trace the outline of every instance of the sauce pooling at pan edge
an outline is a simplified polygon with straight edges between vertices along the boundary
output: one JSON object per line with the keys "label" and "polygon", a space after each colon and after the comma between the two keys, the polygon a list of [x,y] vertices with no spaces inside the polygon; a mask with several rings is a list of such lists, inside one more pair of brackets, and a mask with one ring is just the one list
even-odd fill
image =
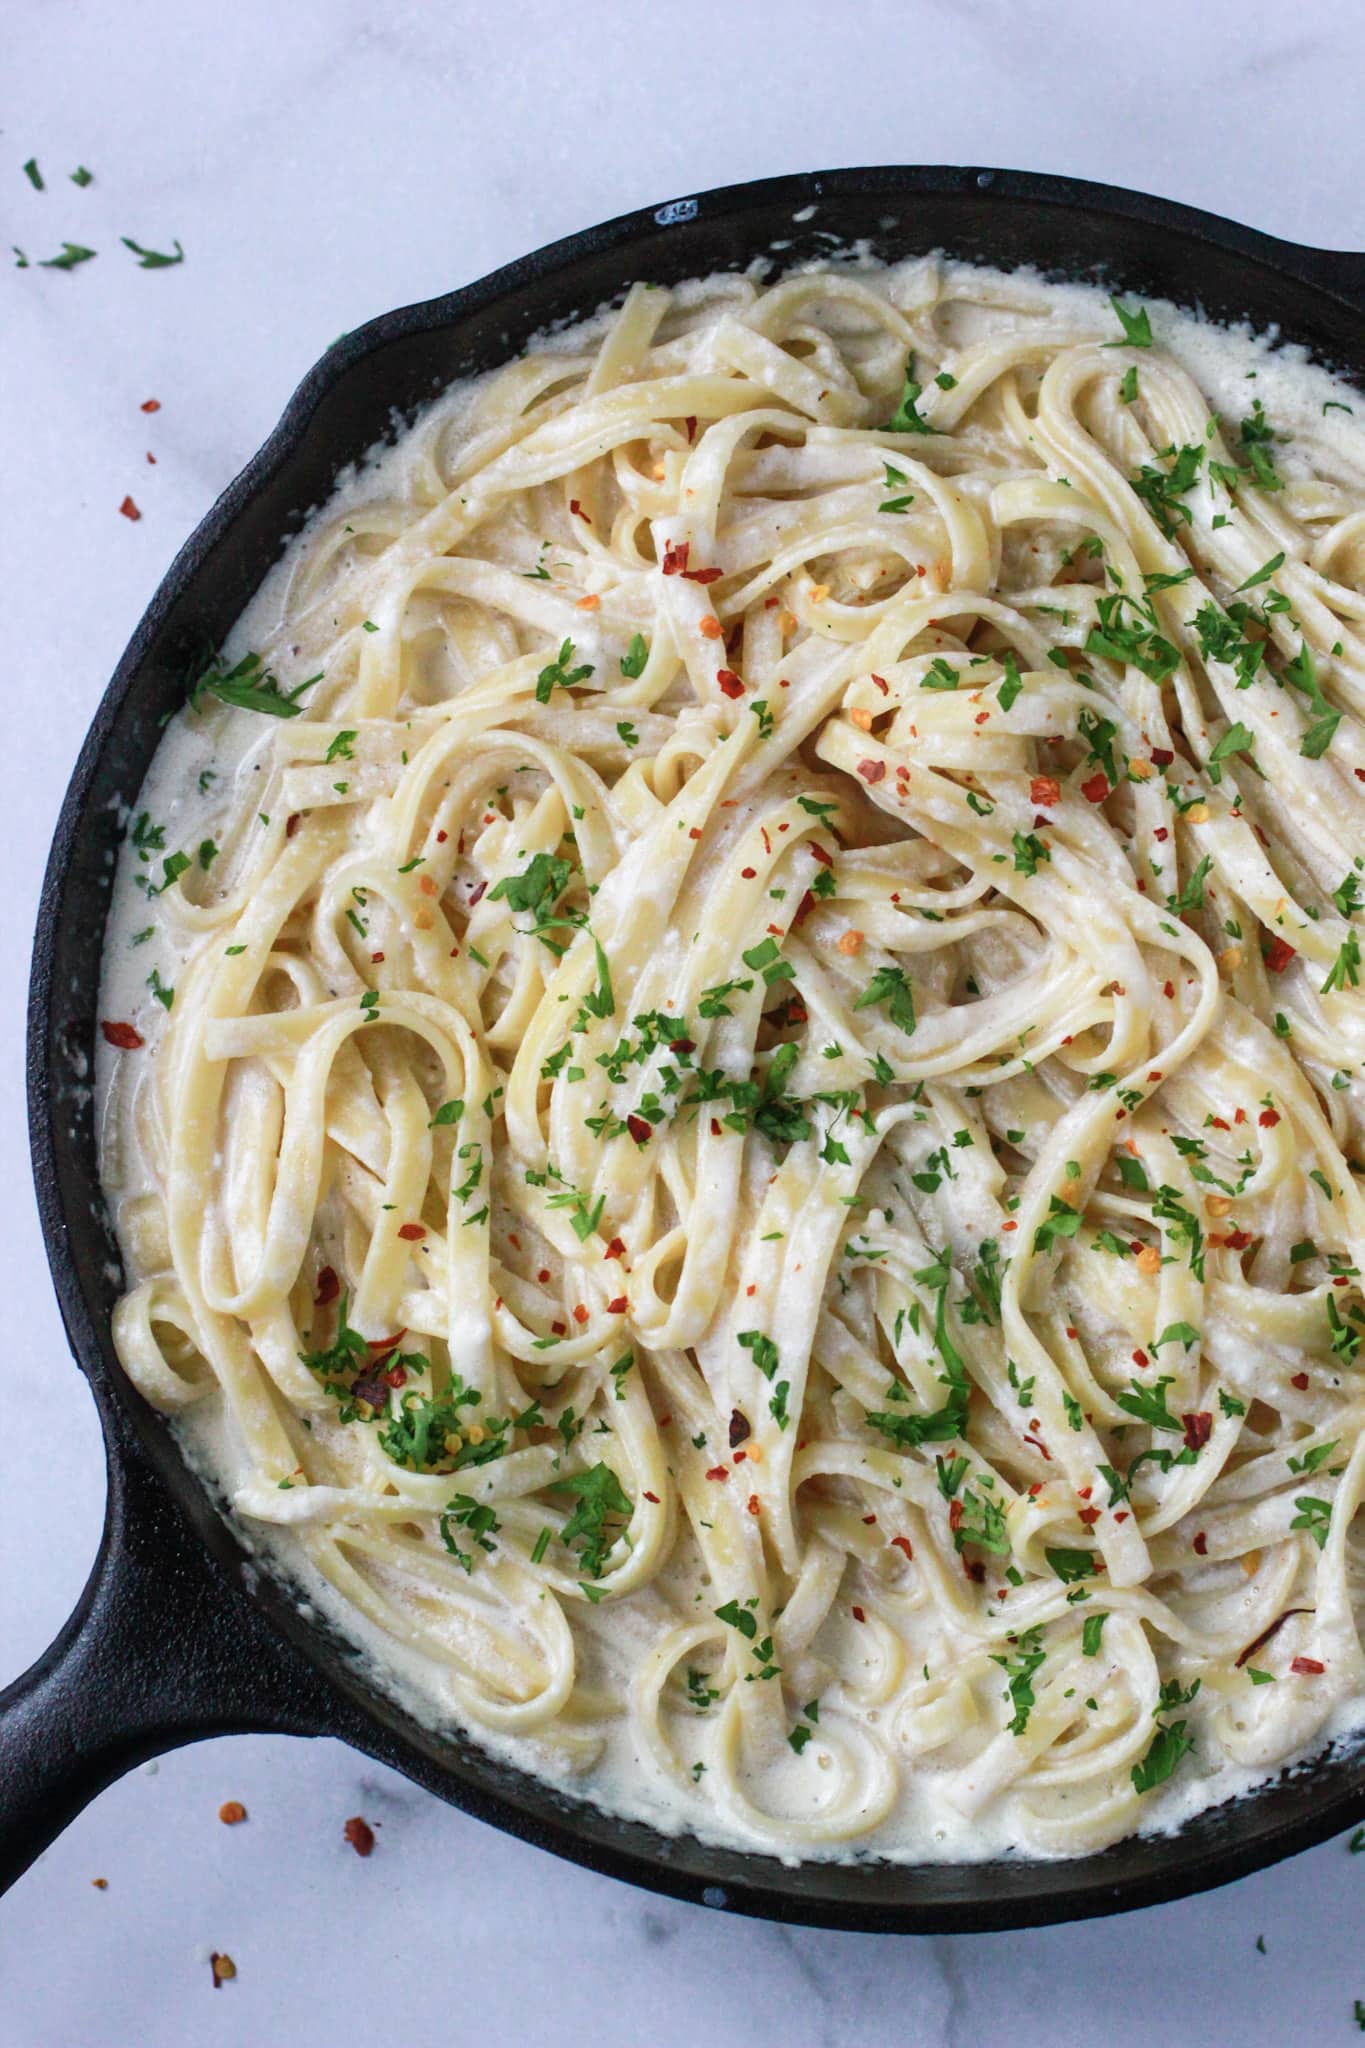
{"label": "sauce pooling at pan edge", "polygon": [[120,1360],[260,1540],[431,1717],[616,1810],[788,1856],[1077,1855],[1231,1796],[1359,1726],[1365,1701],[1364,1316],[1365,446],[1351,391],[1282,353],[1165,310],[935,261],[656,289],[447,395],[307,524],[172,724],[129,822],[101,991],[103,1167],[130,1278],[114,1322]]}

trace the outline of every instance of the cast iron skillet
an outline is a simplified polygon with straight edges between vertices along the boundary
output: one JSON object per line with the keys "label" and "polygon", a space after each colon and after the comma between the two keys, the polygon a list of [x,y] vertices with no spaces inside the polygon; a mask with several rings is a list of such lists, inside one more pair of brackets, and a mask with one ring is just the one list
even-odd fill
{"label": "cast iron skillet", "polygon": [[1172,1838],[1132,1839],[1080,1861],[919,1867],[779,1863],[609,1817],[461,1743],[440,1742],[368,1683],[353,1650],[298,1615],[286,1594],[261,1572],[183,1461],[164,1425],[119,1374],[108,1334],[119,1263],[99,1191],[89,1089],[101,942],[120,827],[118,802],[135,796],[195,650],[225,634],[305,511],[327,496],[336,472],[454,378],[501,363],[544,326],[590,312],[636,278],[668,282],[773,257],[780,268],[862,238],[883,258],[941,249],[1001,265],[1032,263],[1061,278],[1096,278],[1282,331],[1365,384],[1365,257],[1298,247],[1182,206],[1066,178],[977,169],[884,167],[773,179],[670,202],[561,241],[461,291],[381,317],[339,341],[303,381],[274,433],[184,546],[139,626],[97,711],[60,814],[40,904],[29,1009],[29,1103],[36,1188],[53,1276],[71,1346],[100,1409],[108,1460],[108,1512],[100,1553],[77,1610],[47,1654],[0,1698],[0,1887],[15,1879],[73,1815],[118,1774],[158,1752],[208,1735],[253,1729],[338,1736],[478,1817],[596,1870],[695,1902],[780,1920],[889,1931],[954,1932],[1046,1923],[1133,1908],[1216,1885],[1305,1848],[1365,1817],[1365,1749],[1283,1778],[1250,1798],[1197,1817]]}

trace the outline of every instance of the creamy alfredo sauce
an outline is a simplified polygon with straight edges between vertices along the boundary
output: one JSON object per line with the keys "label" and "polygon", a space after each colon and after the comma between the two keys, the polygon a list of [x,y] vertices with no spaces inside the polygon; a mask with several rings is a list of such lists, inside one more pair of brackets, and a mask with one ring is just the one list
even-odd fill
{"label": "creamy alfredo sauce", "polygon": [[1365,450],[1354,395],[1291,353],[1156,306],[1121,325],[1101,294],[936,261],[651,291],[445,397],[312,517],[234,630],[208,690],[172,722],[130,816],[104,958],[98,1079],[104,1174],[131,1285],[115,1327],[122,1360],[263,1555],[370,1655],[375,1678],[418,1711],[615,1810],[792,1858],[867,1852],[908,1860],[1081,1853],[1137,1828],[1167,1827],[1361,1726],[1365,1397],[1358,1362],[1364,1025],[1355,919],[1365,838]]}

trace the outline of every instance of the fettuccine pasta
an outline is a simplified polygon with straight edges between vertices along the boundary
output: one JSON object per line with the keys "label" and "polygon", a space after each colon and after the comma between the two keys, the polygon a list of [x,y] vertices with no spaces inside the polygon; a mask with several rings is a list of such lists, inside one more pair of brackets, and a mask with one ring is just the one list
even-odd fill
{"label": "fettuccine pasta", "polygon": [[1079,1854],[1247,1787],[1358,1723],[1365,1698],[1364,1307],[1365,446],[1344,387],[1177,316],[935,261],[629,291],[619,309],[449,393],[307,525],[220,656],[203,665],[130,820],[102,994],[105,1175],[129,1271],[114,1338],[132,1382],[202,1443],[234,1510],[451,1724],[615,1807],[790,1855]]}

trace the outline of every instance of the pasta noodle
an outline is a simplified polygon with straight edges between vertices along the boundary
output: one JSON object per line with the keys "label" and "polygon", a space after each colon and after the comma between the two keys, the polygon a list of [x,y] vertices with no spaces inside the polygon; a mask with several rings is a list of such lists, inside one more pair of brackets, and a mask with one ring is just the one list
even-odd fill
{"label": "pasta noodle", "polygon": [[[1365,445],[1341,395],[1283,416],[1244,396],[1217,412],[1191,370],[1201,329],[1097,297],[934,261],[630,291],[618,310],[448,394],[308,526],[178,718],[131,825],[106,963],[105,1173],[130,1271],[114,1337],[131,1380],[184,1426],[216,1414],[232,1505],[420,1677],[443,1714],[614,1804],[789,1854],[1081,1853],[1245,1787],[1356,1723],[1365,1697],[1365,1380],[1362,1375],[1365,770]],[[1229,342],[1245,385],[1276,390],[1268,353]]]}

